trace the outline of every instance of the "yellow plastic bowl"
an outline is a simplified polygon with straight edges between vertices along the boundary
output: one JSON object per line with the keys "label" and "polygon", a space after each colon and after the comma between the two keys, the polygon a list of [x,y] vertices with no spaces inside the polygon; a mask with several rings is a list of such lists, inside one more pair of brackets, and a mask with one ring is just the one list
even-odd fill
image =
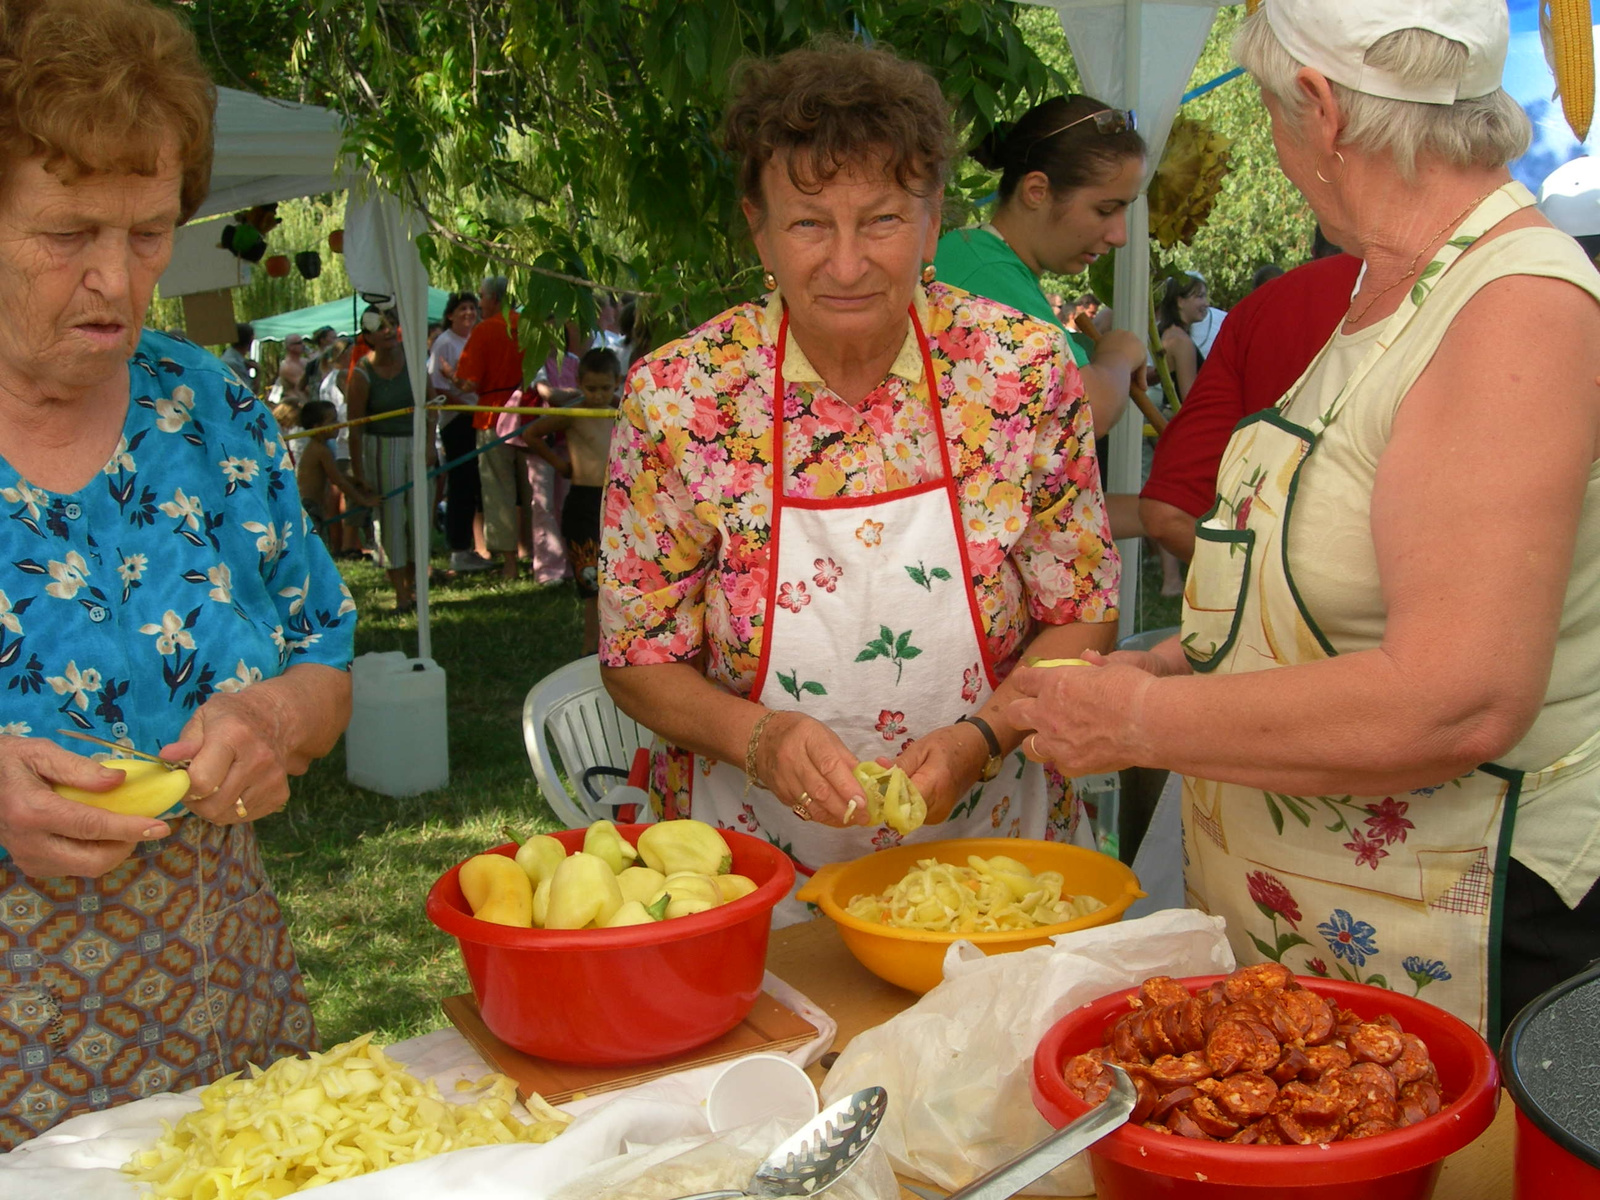
{"label": "yellow plastic bowl", "polygon": [[[837,925],[843,941],[862,965],[883,979],[917,993],[925,993],[942,981],[942,963],[949,944],[966,939],[987,953],[1003,953],[1045,944],[1055,935],[1120,921],[1130,905],[1145,895],[1133,870],[1115,859],[1085,848],[1039,840],[995,838],[954,840],[900,846],[846,862],[823,865],[797,893],[797,898],[819,906]],[[896,928],[863,921],[846,913],[846,906],[856,895],[880,893],[901,879],[924,858],[965,867],[969,856],[1008,855],[1037,873],[1051,869],[1063,875],[1065,893],[1095,896],[1107,907],[1072,921],[1027,930],[967,935]]]}

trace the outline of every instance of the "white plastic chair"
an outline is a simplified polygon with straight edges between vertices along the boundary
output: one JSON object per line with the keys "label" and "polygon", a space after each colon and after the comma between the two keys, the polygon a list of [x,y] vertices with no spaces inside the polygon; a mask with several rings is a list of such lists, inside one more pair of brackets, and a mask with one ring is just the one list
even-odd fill
{"label": "white plastic chair", "polygon": [[[625,779],[638,747],[650,747],[654,735],[615,707],[600,680],[598,656],[588,656],[557,669],[533,685],[525,699],[522,724],[526,750],[536,782],[555,815],[569,828],[585,827],[598,817],[614,818],[614,811],[603,798],[609,789]],[[557,755],[574,789],[569,791],[557,771]],[[647,806],[636,819],[653,820]]]}

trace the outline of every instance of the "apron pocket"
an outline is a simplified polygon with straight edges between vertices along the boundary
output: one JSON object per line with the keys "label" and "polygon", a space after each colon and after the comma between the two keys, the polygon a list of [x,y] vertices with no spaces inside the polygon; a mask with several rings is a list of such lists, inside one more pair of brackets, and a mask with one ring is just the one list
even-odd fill
{"label": "apron pocket", "polygon": [[1215,669],[1230,651],[1238,635],[1257,534],[1251,529],[1229,529],[1214,526],[1216,508],[1196,525],[1195,549],[1183,594],[1181,646],[1194,671],[1204,673]]}

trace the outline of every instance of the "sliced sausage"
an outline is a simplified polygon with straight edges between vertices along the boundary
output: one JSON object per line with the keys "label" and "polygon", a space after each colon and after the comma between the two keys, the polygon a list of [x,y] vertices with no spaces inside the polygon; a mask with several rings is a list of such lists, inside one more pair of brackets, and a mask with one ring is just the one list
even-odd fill
{"label": "sliced sausage", "polygon": [[1205,1054],[1219,1078],[1238,1071],[1266,1071],[1277,1065],[1281,1052],[1280,1044],[1269,1028],[1257,1022],[1231,1019],[1218,1024],[1207,1038]]}
{"label": "sliced sausage", "polygon": [[1167,1127],[1173,1133],[1179,1136],[1199,1140],[1211,1140],[1205,1132],[1196,1122],[1184,1108],[1176,1108],[1167,1116]]}
{"label": "sliced sausage", "polygon": [[1345,1135],[1346,1140],[1350,1140],[1374,1136],[1384,1133],[1391,1132],[1399,1127],[1393,1122],[1382,1120],[1367,1120],[1358,1124]]}
{"label": "sliced sausage", "polygon": [[1374,1022],[1362,1024],[1346,1038],[1347,1047],[1356,1061],[1386,1065],[1399,1059],[1404,1047],[1401,1034],[1385,1024]]}
{"label": "sliced sausage", "polygon": [[1199,1097],[1200,1093],[1194,1086],[1182,1086],[1164,1094],[1155,1106],[1151,1114],[1151,1119],[1162,1122],[1174,1109]]}
{"label": "sliced sausage", "polygon": [[1245,967],[1236,971],[1224,981],[1225,994],[1229,1000],[1237,1000],[1252,989],[1280,989],[1293,979],[1293,971],[1280,963],[1266,962]]}
{"label": "sliced sausage", "polygon": [[1172,1042],[1165,1034],[1159,1012],[1145,1009],[1136,1016],[1134,1024],[1135,1036],[1141,1052],[1146,1059],[1152,1061],[1164,1055],[1171,1055],[1175,1048]]}
{"label": "sliced sausage", "polygon": [[1334,1035],[1334,1010],[1327,1000],[1308,989],[1300,988],[1282,993],[1280,1001],[1297,1027],[1299,1039],[1307,1046],[1321,1045]]}
{"label": "sliced sausage", "polygon": [[1135,1024],[1140,1014],[1136,1012],[1131,1012],[1118,1018],[1112,1028],[1110,1044],[1118,1061],[1125,1063],[1141,1063],[1145,1061],[1135,1030]]}
{"label": "sliced sausage", "polygon": [[1225,1113],[1215,1100],[1202,1094],[1188,1105],[1189,1115],[1197,1126],[1209,1137],[1220,1140],[1229,1138],[1240,1130],[1240,1124]]}
{"label": "sliced sausage", "polygon": [[1114,1081],[1114,1075],[1103,1063],[1087,1055],[1078,1055],[1068,1061],[1063,1070],[1063,1079],[1068,1088],[1090,1105],[1098,1105],[1107,1098]]}
{"label": "sliced sausage", "polygon": [[1429,1082],[1421,1081],[1407,1084],[1400,1088],[1398,1099],[1400,1110],[1400,1126],[1415,1124],[1439,1112],[1441,1107],[1441,1096],[1436,1086]]}
{"label": "sliced sausage", "polygon": [[1160,1098],[1160,1094],[1154,1084],[1142,1074],[1134,1074],[1130,1073],[1136,1093],[1136,1101],[1129,1117],[1130,1123],[1141,1124],[1148,1119]]}
{"label": "sliced sausage", "polygon": [[1279,1062],[1270,1073],[1271,1078],[1281,1085],[1301,1078],[1310,1066],[1310,1061],[1305,1052],[1297,1044],[1284,1045]]}
{"label": "sliced sausage", "polygon": [[1329,1143],[1336,1140],[1342,1129],[1342,1124],[1338,1122],[1317,1123],[1309,1122],[1290,1112],[1278,1112],[1274,1117],[1285,1144],[1311,1145]]}
{"label": "sliced sausage", "polygon": [[1399,1084],[1413,1083],[1425,1079],[1431,1066],[1431,1059],[1428,1049],[1420,1037],[1411,1033],[1401,1033],[1403,1047],[1399,1058],[1389,1064],[1388,1069]]}
{"label": "sliced sausage", "polygon": [[1337,1072],[1349,1067],[1354,1062],[1349,1052],[1342,1047],[1334,1045],[1307,1046],[1305,1052],[1309,1065],[1302,1077],[1308,1082],[1315,1082],[1330,1072]]}
{"label": "sliced sausage", "polygon": [[1339,1073],[1340,1077],[1350,1080],[1359,1090],[1358,1105],[1367,1105],[1384,1101],[1395,1101],[1400,1087],[1390,1070],[1371,1062],[1358,1062]]}
{"label": "sliced sausage", "polygon": [[1140,1073],[1147,1075],[1159,1090],[1164,1093],[1180,1086],[1193,1085],[1212,1076],[1213,1072],[1211,1065],[1202,1052],[1191,1052],[1178,1057],[1164,1055],[1154,1060],[1149,1066],[1142,1069]]}
{"label": "sliced sausage", "polygon": [[1260,1119],[1269,1113],[1279,1091],[1278,1085],[1266,1075],[1251,1072],[1232,1075],[1226,1078],[1203,1081],[1196,1085],[1202,1092],[1216,1100],[1230,1116],[1242,1122]]}
{"label": "sliced sausage", "polygon": [[1182,984],[1167,976],[1155,976],[1141,983],[1137,1000],[1146,1007],[1156,1008],[1169,1004],[1180,1003],[1190,998],[1190,993]]}
{"label": "sliced sausage", "polygon": [[1329,1123],[1342,1124],[1351,1107],[1347,1097],[1341,1095],[1337,1088],[1295,1082],[1282,1086],[1273,1107],[1274,1115],[1290,1114],[1303,1123],[1325,1124]]}

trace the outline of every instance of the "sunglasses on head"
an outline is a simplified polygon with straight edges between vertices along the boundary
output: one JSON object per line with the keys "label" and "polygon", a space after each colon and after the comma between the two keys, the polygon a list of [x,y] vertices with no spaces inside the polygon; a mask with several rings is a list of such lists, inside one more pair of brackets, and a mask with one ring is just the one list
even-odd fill
{"label": "sunglasses on head", "polygon": [[1106,108],[1073,120],[1036,139],[1036,142],[1043,142],[1065,131],[1085,122],[1094,121],[1097,132],[1103,135],[1111,135],[1137,130],[1136,113],[1132,110],[1121,110]]}

